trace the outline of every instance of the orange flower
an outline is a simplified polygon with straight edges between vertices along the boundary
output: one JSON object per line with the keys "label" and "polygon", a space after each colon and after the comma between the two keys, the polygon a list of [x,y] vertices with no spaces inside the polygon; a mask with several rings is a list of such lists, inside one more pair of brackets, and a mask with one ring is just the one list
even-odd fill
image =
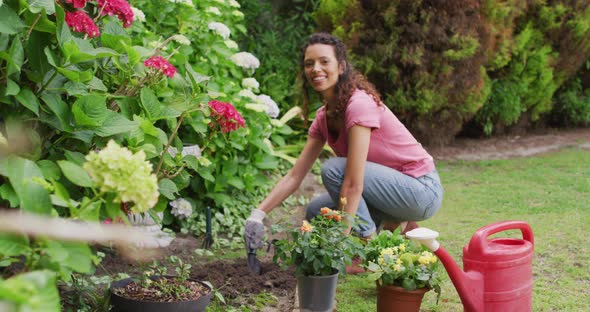
{"label": "orange flower", "polygon": [[324,207],[320,209],[320,211],[321,215],[325,215],[331,212],[332,211],[331,209],[327,207]]}
{"label": "orange flower", "polygon": [[341,221],[341,219],[342,219],[340,214],[337,214],[333,216],[334,220],[337,221]]}
{"label": "orange flower", "polygon": [[301,227],[301,231],[304,232],[308,232],[312,231],[313,227],[314,226],[310,226],[312,225],[310,224],[305,220],[304,219]]}

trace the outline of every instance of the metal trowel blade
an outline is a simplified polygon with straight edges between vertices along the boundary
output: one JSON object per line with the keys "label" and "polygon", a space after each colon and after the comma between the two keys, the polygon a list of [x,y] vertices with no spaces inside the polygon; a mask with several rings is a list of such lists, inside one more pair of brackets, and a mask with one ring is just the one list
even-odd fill
{"label": "metal trowel blade", "polygon": [[261,274],[261,266],[259,260],[257,259],[255,254],[248,254],[247,261],[248,259],[248,265],[250,269],[254,274],[259,275]]}

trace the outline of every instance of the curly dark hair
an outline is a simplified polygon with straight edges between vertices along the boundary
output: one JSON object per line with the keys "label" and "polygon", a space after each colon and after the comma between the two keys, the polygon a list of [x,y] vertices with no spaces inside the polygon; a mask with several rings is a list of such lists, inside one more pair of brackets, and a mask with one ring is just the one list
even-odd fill
{"label": "curly dark hair", "polygon": [[333,46],[338,64],[344,64],[345,71],[339,75],[337,83],[335,87],[338,95],[338,100],[337,111],[342,113],[346,110],[346,106],[353,92],[357,89],[363,90],[372,97],[380,105],[382,104],[380,95],[373,84],[369,82],[365,76],[352,67],[348,59],[346,46],[340,39],[328,33],[321,32],[310,35],[302,48],[300,61],[301,71],[301,76],[303,84],[303,93],[304,97],[303,102],[303,112],[306,119],[307,117],[309,101],[309,91],[310,87],[308,82],[304,77],[303,72],[305,52],[308,47],[315,44],[323,44]]}

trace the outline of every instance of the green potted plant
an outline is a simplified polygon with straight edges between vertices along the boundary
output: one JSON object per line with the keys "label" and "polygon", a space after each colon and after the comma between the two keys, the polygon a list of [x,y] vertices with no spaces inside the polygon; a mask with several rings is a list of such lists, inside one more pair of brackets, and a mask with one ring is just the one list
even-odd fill
{"label": "green potted plant", "polygon": [[167,260],[175,266],[176,275],[168,275],[166,265],[155,260],[138,278],[127,278],[113,282],[110,287],[111,303],[114,312],[136,312],[165,311],[192,312],[205,311],[207,306],[210,302],[212,293],[212,285],[189,278],[191,265],[183,262],[179,257],[171,256]]}
{"label": "green potted plant", "polygon": [[419,311],[424,294],[429,290],[433,290],[440,296],[441,289],[440,284],[439,262],[437,257],[422,246],[406,238],[398,232],[393,233],[386,230],[381,232],[367,243],[365,247],[366,256],[365,267],[369,273],[368,278],[375,281],[377,286],[377,311]]}
{"label": "green potted plant", "polygon": [[283,267],[294,266],[297,277],[298,296],[300,309],[315,311],[331,311],[334,300],[338,274],[345,271],[345,265],[350,264],[353,256],[363,254],[363,246],[359,238],[346,234],[349,224],[353,224],[354,220],[349,216],[344,216],[341,212],[332,210],[328,208],[322,208],[321,213],[309,222],[304,220],[301,226],[290,230],[287,238],[279,240],[275,243],[275,253],[273,261]]}

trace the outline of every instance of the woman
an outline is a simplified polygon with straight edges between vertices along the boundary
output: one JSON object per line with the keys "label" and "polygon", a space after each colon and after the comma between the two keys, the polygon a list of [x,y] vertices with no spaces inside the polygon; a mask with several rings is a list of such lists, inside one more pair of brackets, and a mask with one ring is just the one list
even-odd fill
{"label": "woman", "polygon": [[377,91],[360,73],[353,69],[347,58],[346,48],[342,41],[328,33],[318,33],[310,36],[303,48],[302,66],[305,78],[304,89],[312,88],[318,93],[323,103],[309,129],[307,141],[293,168],[278,183],[247,219],[245,233],[247,247],[252,249],[261,248],[264,231],[263,218],[297,189],[327,142],[338,157],[329,158],[322,166],[321,175],[327,192],[313,199],[307,208],[306,219],[312,219],[322,207],[341,210],[360,219],[360,224],[353,230],[362,237],[369,238],[380,226],[393,230],[399,222],[424,220],[433,216],[440,207],[442,201],[443,189],[432,158],[390,110],[383,104]]}

